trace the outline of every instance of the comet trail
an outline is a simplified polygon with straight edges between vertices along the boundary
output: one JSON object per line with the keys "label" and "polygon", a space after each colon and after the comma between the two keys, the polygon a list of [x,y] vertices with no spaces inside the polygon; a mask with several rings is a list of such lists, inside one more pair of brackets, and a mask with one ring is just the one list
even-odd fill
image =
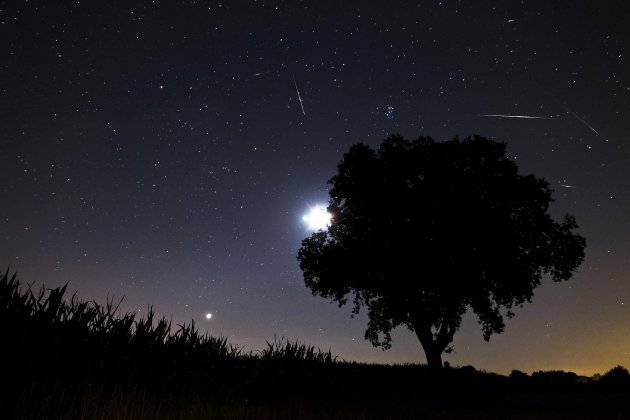
{"label": "comet trail", "polygon": [[553,117],[542,117],[538,116],[520,115],[514,115],[494,114],[480,114],[477,116],[484,117],[506,118],[527,119],[537,119],[554,120],[558,120],[561,118]]}
{"label": "comet trail", "polygon": [[296,80],[294,75],[293,74],[293,79],[295,88],[298,96],[298,99],[300,103],[302,111],[304,116],[306,115],[305,112],[303,105],[303,101],[302,101],[301,97],[297,84]]}

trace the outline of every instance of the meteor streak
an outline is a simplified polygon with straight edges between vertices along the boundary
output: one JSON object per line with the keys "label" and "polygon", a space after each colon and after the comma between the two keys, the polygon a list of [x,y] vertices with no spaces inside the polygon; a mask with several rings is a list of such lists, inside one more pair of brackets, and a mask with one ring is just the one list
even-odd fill
{"label": "meteor streak", "polygon": [[565,106],[568,112],[572,115],[585,126],[591,130],[596,136],[601,137],[601,134],[586,121],[580,117],[575,113]]}
{"label": "meteor streak", "polygon": [[558,120],[561,118],[553,117],[529,116],[530,115],[515,115],[493,114],[480,114],[477,116],[484,117],[509,118],[526,119],[537,119],[554,120]]}
{"label": "meteor streak", "polygon": [[586,127],[598,137],[601,137],[601,134],[591,125],[585,120],[579,116],[566,105],[561,101],[550,95],[552,99],[563,107],[570,114],[582,124]]}
{"label": "meteor streak", "polygon": [[303,105],[303,102],[297,85],[296,80],[294,75],[293,74],[293,79],[295,88],[298,96],[298,99],[300,103],[302,111],[304,116],[306,115],[305,112]]}

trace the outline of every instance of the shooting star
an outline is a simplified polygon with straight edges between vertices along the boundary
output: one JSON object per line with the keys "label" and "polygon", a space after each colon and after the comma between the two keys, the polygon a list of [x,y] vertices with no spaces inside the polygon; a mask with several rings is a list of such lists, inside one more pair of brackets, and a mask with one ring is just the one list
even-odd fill
{"label": "shooting star", "polygon": [[267,70],[259,72],[257,72],[249,76],[250,77],[258,77],[264,75],[266,75],[272,72],[272,70],[270,69]]}
{"label": "shooting star", "polygon": [[514,115],[494,114],[480,114],[477,116],[484,117],[506,118],[527,119],[536,119],[555,120],[559,120],[562,118],[554,117],[543,117],[539,116],[519,115]]}
{"label": "shooting star", "polygon": [[293,74],[293,79],[295,88],[298,96],[298,99],[300,103],[302,111],[304,116],[306,115],[305,112],[302,99],[296,82],[295,76]]}
{"label": "shooting star", "polygon": [[567,107],[565,106],[568,112],[572,115],[580,122],[585,126],[591,130],[596,136],[601,137],[601,134],[593,127],[586,121],[580,117],[574,112]]}
{"label": "shooting star", "polygon": [[576,186],[565,184],[558,184],[559,187],[567,188],[572,189],[577,188]]}
{"label": "shooting star", "polygon": [[598,137],[601,137],[601,134],[591,125],[585,120],[579,116],[574,112],[566,105],[563,102],[551,95],[549,95],[552,99],[563,107],[570,114],[582,124],[586,127]]}

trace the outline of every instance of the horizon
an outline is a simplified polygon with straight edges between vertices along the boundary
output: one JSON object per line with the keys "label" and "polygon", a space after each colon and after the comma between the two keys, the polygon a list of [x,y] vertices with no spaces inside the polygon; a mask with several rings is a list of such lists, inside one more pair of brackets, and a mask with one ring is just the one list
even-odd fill
{"label": "horizon", "polygon": [[[230,344],[235,345],[246,353],[259,353],[270,343],[274,343],[277,339],[289,342],[296,342],[307,345],[312,345],[317,349],[324,351],[331,351],[333,357],[338,357],[341,362],[372,364],[384,366],[427,365],[421,346],[418,342],[418,360],[383,360],[377,357],[373,358],[368,357],[364,359],[347,359],[336,353],[333,348],[317,346],[298,337],[289,337],[274,335],[264,340],[255,348],[255,344],[243,345],[230,340],[227,336],[217,336],[205,331],[210,336],[217,338],[227,338]],[[470,366],[481,372],[493,373],[510,377],[511,371],[519,371],[531,375],[535,372],[562,371],[575,373],[580,376],[592,378],[596,375],[602,375],[617,366],[627,367],[621,364],[617,364],[606,367],[601,365],[591,370],[578,370],[570,368],[569,365],[543,365],[546,367],[531,367],[522,369],[517,367],[506,366],[501,370],[495,370],[480,366],[476,366],[469,363],[450,363],[448,354],[444,354],[445,363],[454,368]],[[52,288],[61,287],[65,285],[50,286],[46,284],[35,284],[23,281],[17,272],[12,272],[8,270],[9,275],[16,273],[23,289],[30,287],[35,291],[40,290],[44,285],[47,291]],[[121,302],[117,315],[125,314],[124,303],[124,297],[118,298],[110,296],[114,303]],[[76,292],[79,299],[81,299],[81,291],[72,289],[71,284],[67,283],[68,287],[66,298]],[[415,338],[411,332],[399,328],[393,334],[406,333],[413,343]],[[172,317],[162,316],[172,323],[171,332],[175,331],[181,323],[173,322]],[[130,311],[136,315],[136,320],[145,318],[146,312],[138,311]],[[191,325],[191,321],[195,323],[195,327],[203,331],[199,323],[192,319],[182,323],[181,325]],[[100,305],[106,304],[105,302],[90,300]],[[159,308],[149,305],[154,310],[159,314]],[[384,353],[383,349],[377,351]],[[392,347],[396,345],[395,340]]]}
{"label": "horizon", "polygon": [[[602,375],[617,367],[627,368],[619,364],[595,371],[578,371],[568,368],[556,367],[538,368],[527,370],[513,368],[502,371],[496,371],[469,364],[452,364],[446,360],[444,366],[457,369],[457,368],[472,367],[479,372],[509,376],[514,371],[525,373],[530,376],[537,372],[543,372],[561,371],[569,373],[574,373],[582,377],[594,378],[598,375]],[[236,343],[230,341],[227,337],[210,335],[212,334],[206,333],[211,337],[222,339],[226,338],[228,343],[237,347],[243,356],[252,355],[260,355],[270,344],[281,345],[285,343],[294,343],[309,346],[313,344],[296,337],[280,337],[275,335],[267,340],[259,347],[240,346]],[[382,366],[426,366],[426,360],[410,361],[381,361],[377,359],[373,361],[363,360],[345,359],[334,353],[331,348],[323,348],[312,345],[316,351],[330,352],[336,362],[345,363],[353,363]],[[63,301],[69,302],[68,298],[76,292],[77,297],[81,300],[79,291],[71,289],[69,283],[51,288],[46,285],[36,285],[22,281],[19,276],[15,276],[23,293],[29,289],[36,292],[44,286],[46,290],[45,297],[52,288],[68,286]],[[177,331],[180,326],[192,325],[191,322],[181,324],[173,323],[171,319],[164,317],[171,325],[171,334]],[[135,320],[146,319],[142,313],[130,312],[135,315]],[[118,311],[114,313],[115,317],[125,314],[124,310],[119,307]],[[123,299],[112,299],[113,304],[124,301]],[[106,302],[89,301],[101,306]],[[10,277],[17,272],[6,271]],[[199,328],[196,322],[194,327]],[[156,308],[151,307],[154,311]],[[0,271],[0,275],[4,273]]]}

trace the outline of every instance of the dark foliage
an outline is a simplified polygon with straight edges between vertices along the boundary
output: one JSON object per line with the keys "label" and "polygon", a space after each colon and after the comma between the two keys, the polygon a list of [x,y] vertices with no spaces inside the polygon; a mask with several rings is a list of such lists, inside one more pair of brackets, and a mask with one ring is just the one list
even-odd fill
{"label": "dark foliage", "polygon": [[338,166],[338,173],[331,180],[329,211],[332,215],[331,226],[325,231],[319,231],[303,241],[298,256],[306,285],[314,294],[336,301],[340,306],[353,299],[355,315],[363,307],[367,308],[369,321],[365,336],[373,345],[389,348],[392,329],[403,326],[415,332],[425,352],[429,366],[441,366],[441,354],[448,349],[466,311],[471,309],[477,316],[486,340],[494,333],[503,332],[505,325],[504,318],[513,316],[513,308],[531,300],[544,275],[548,275],[555,281],[567,280],[583,260],[585,240],[575,232],[578,223],[568,214],[562,222],[555,222],[548,213],[552,191],[546,181],[531,175],[519,176],[516,164],[505,156],[506,146],[478,136],[441,142],[426,138],[409,141],[396,135],[386,139],[376,151],[364,144],[353,145]]}
{"label": "dark foliage", "polygon": [[601,376],[600,381],[601,385],[610,388],[630,388],[630,373],[625,367],[621,366],[616,366]]}
{"label": "dark foliage", "polygon": [[531,384],[535,386],[539,389],[550,390],[571,390],[576,388],[580,384],[578,375],[573,372],[569,372],[558,370],[552,371],[538,371],[531,374]]}
{"label": "dark foliage", "polygon": [[201,335],[193,325],[179,325],[175,332],[171,332],[171,323],[165,319],[154,321],[154,311],[150,308],[146,318],[138,319],[131,313],[117,314],[118,305],[110,301],[105,305],[77,300],[76,294],[65,300],[66,286],[46,290],[43,286],[37,293],[29,287],[24,291],[14,275],[10,277],[6,271],[0,278],[0,328],[6,338],[0,353],[0,362],[4,366],[15,366],[14,360],[46,360],[43,364],[24,364],[11,373],[21,376],[55,374],[61,369],[68,375],[85,376],[96,375],[113,379],[119,376],[159,376],[159,380],[182,378],[201,378],[208,367],[217,362],[239,353],[239,349],[228,344],[226,339]]}

